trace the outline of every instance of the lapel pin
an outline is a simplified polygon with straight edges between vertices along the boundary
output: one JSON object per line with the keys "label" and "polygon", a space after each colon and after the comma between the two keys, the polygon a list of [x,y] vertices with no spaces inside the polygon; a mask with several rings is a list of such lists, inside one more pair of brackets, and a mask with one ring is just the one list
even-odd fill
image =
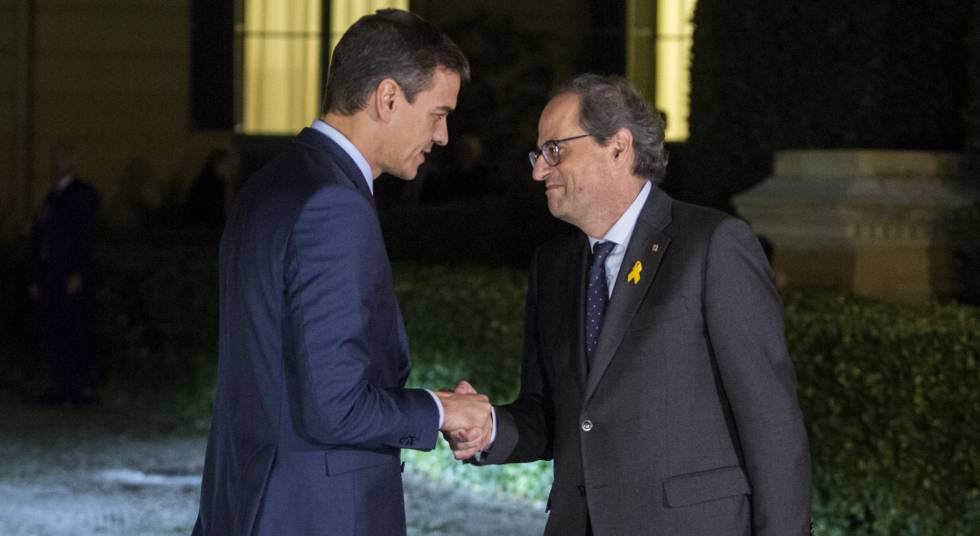
{"label": "lapel pin", "polygon": [[640,280],[640,274],[643,268],[641,261],[636,261],[633,266],[627,277],[627,281],[637,285]]}
{"label": "lapel pin", "polygon": [[659,251],[660,247],[661,246],[657,243],[653,243],[651,247],[651,251],[656,253],[657,252]]}

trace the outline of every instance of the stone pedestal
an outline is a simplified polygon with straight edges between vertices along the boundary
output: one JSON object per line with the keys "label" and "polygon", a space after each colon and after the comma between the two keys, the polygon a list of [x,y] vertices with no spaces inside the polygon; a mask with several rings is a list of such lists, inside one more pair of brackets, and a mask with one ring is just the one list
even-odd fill
{"label": "stone pedestal", "polygon": [[768,238],[774,246],[773,264],[781,284],[787,287],[814,287],[840,290],[904,301],[923,301],[951,296],[956,282],[950,249],[944,235],[944,221],[953,209],[980,199],[980,190],[957,180],[959,156],[953,153],[910,151],[855,150],[801,150],[777,152],[774,161],[774,175],[733,200],[738,212],[751,223],[756,232]]}

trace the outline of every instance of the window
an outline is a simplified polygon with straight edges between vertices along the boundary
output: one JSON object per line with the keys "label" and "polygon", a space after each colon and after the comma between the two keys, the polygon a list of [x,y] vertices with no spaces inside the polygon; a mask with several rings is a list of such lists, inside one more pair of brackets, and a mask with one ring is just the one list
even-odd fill
{"label": "window", "polygon": [[405,10],[409,10],[409,0],[335,0],[330,3],[330,48],[331,52],[345,31],[362,16],[373,13],[379,9],[394,8]]}
{"label": "window", "polygon": [[[408,8],[408,0],[340,0],[329,2],[322,0],[240,0],[235,28],[237,39],[238,70],[236,74],[238,93],[237,130],[245,134],[260,135],[288,135],[294,133],[320,115],[321,95],[326,66],[325,59],[343,32],[361,16],[386,7]],[[324,30],[329,19],[329,49],[324,47]]]}
{"label": "window", "polygon": [[629,77],[644,94],[667,118],[666,141],[686,141],[688,134],[690,77],[689,73],[693,26],[692,21],[696,0],[657,0],[655,8],[652,2],[641,0],[629,0],[627,8],[627,72]]}
{"label": "window", "polygon": [[289,2],[270,0],[243,0],[237,12],[238,19],[235,26],[238,39],[239,71],[239,92],[238,129],[241,133],[270,135],[294,133],[318,115],[322,56],[322,0],[293,0]]}

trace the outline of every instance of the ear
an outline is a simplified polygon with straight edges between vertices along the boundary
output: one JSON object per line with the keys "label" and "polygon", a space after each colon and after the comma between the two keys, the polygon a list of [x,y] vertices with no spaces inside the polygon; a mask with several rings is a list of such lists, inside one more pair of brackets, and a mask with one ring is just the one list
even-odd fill
{"label": "ear", "polygon": [[393,114],[398,106],[398,96],[401,91],[400,86],[393,79],[387,78],[379,83],[373,95],[373,106],[379,119],[384,122],[390,122]]}
{"label": "ear", "polygon": [[614,133],[610,138],[609,145],[612,149],[613,159],[618,163],[627,161],[632,152],[632,144],[633,140],[631,131],[622,127]]}

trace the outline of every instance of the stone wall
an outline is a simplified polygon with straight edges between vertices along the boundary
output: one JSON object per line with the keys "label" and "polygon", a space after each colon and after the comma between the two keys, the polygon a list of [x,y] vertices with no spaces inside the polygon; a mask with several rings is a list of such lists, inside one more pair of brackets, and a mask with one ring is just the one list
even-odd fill
{"label": "stone wall", "polygon": [[815,287],[842,290],[903,301],[921,301],[948,298],[954,292],[956,282],[950,248],[944,233],[944,221],[953,209],[980,198],[980,192],[958,179],[959,156],[951,153],[910,151],[855,150],[803,150],[777,152],[774,161],[774,175],[733,200],[739,212],[752,224],[756,232],[770,240],[774,246],[773,265],[783,287]]}

